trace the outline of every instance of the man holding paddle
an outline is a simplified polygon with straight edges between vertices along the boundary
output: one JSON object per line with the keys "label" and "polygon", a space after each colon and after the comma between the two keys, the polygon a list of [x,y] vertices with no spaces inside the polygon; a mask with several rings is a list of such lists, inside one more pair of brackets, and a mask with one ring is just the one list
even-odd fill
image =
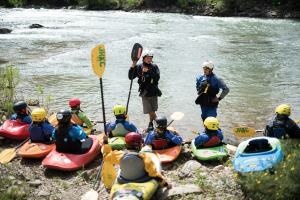
{"label": "man holding paddle", "polygon": [[149,114],[149,121],[148,130],[153,130],[153,122],[156,118],[156,112],[158,108],[158,99],[157,97],[163,95],[158,87],[158,82],[160,78],[160,73],[159,69],[157,65],[152,63],[153,55],[154,54],[150,51],[148,50],[144,50],[142,55],[142,59],[143,63],[137,65],[137,61],[133,61],[132,65],[129,70],[128,76],[130,80],[132,80],[137,77],[138,77],[139,91],[140,92],[139,96],[141,96],[143,105],[143,110],[144,114]]}
{"label": "man holding paddle", "polygon": [[[216,117],[217,115],[217,108],[220,100],[222,99],[229,93],[229,89],[226,85],[223,80],[219,78],[213,73],[214,65],[211,61],[207,61],[202,64],[202,65],[204,73],[205,74],[197,76],[196,81],[196,87],[198,94],[198,96],[195,102],[196,104],[200,104],[202,113],[201,116],[203,121],[208,117]],[[219,97],[217,97],[217,93],[218,95],[220,88],[222,91]]]}

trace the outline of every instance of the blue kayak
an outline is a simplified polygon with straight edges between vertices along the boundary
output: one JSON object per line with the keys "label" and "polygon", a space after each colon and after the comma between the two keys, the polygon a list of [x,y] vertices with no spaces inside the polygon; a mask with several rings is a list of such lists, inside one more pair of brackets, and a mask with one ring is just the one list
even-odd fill
{"label": "blue kayak", "polygon": [[280,141],[276,138],[266,137],[255,137],[243,142],[239,144],[233,160],[233,165],[235,170],[239,172],[247,172],[262,171],[273,167],[280,162],[283,158],[283,153],[281,147]]}

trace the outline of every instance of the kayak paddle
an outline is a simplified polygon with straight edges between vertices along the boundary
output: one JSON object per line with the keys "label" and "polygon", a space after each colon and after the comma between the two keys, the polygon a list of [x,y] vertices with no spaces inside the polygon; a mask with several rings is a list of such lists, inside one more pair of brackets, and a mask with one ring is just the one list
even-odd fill
{"label": "kayak paddle", "polygon": [[[140,43],[135,43],[132,49],[131,55],[131,59],[133,62],[137,62],[141,56],[143,49],[142,45],[138,44]],[[126,107],[126,116],[128,112],[129,103],[131,92],[132,87],[133,79],[131,79],[129,91]]]}
{"label": "kayak paddle", "polygon": [[1,164],[5,164],[9,162],[14,158],[15,158],[16,154],[16,150],[19,148],[29,140],[31,138],[28,138],[25,140],[17,146],[16,147],[3,150],[0,154],[0,162]]}
{"label": "kayak paddle", "polygon": [[184,113],[180,112],[175,112],[170,116],[171,120],[167,126],[167,127],[171,125],[173,121],[177,121],[182,119],[184,115]]}

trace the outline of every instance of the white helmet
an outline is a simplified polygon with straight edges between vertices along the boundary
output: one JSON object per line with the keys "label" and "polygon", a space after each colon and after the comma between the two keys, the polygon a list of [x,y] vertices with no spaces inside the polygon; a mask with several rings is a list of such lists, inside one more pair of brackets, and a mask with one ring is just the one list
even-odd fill
{"label": "white helmet", "polygon": [[215,65],[211,62],[213,61],[205,61],[202,65],[203,69],[205,67],[210,69],[213,70],[214,66]]}
{"label": "white helmet", "polygon": [[144,58],[146,56],[153,57],[153,52],[147,49],[145,49],[142,53],[142,58]]}

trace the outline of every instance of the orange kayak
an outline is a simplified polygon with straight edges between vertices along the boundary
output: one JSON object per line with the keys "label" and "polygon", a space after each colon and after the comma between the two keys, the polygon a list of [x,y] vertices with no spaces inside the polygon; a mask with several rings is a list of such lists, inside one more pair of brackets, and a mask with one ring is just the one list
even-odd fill
{"label": "orange kayak", "polygon": [[23,145],[22,145],[18,151],[18,155],[19,155],[24,158],[42,158],[46,156],[48,154],[55,148],[55,144],[34,143],[32,143],[29,141],[28,141]]}
{"label": "orange kayak", "polygon": [[161,150],[154,150],[154,151],[158,156],[162,164],[163,163],[168,163],[174,161],[179,155],[181,151],[181,145],[179,145],[169,148]]}
{"label": "orange kayak", "polygon": [[55,169],[65,171],[74,171],[79,169],[83,167],[95,159],[100,152],[101,151],[101,147],[98,136],[92,135],[88,137],[93,139],[93,144],[91,148],[87,153],[81,154],[62,153],[58,152],[54,149],[46,156],[42,162],[42,165],[47,168]]}

